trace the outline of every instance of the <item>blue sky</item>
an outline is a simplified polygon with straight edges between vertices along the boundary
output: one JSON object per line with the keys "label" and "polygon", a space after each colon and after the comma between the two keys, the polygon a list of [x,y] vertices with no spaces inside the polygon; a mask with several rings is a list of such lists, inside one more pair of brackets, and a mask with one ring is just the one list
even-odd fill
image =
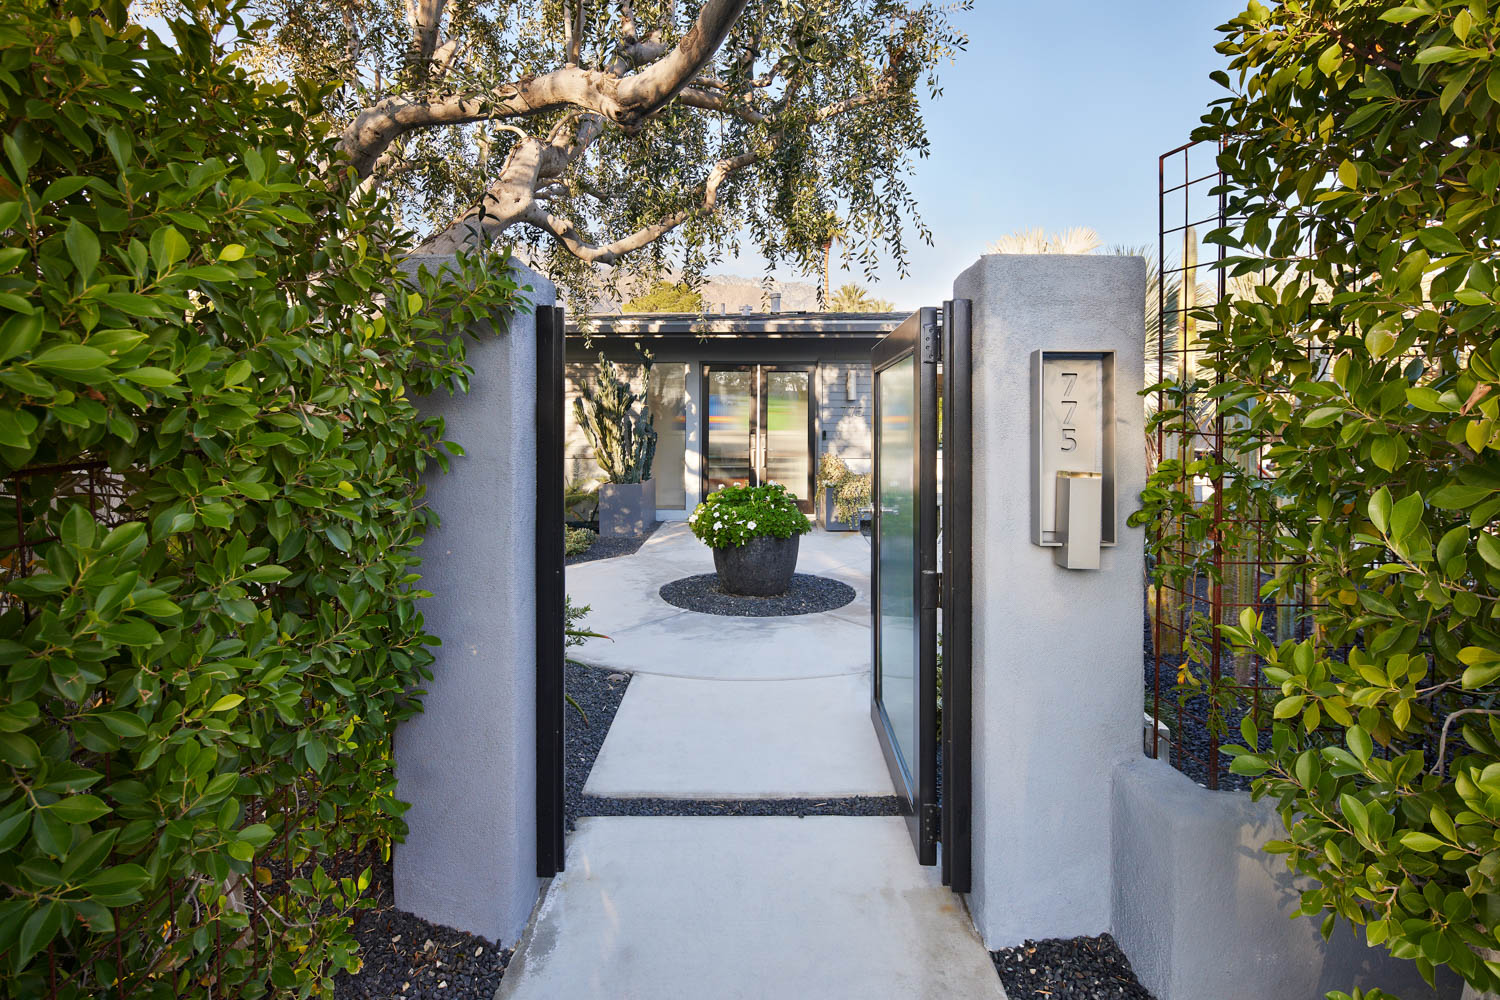
{"label": "blue sky", "polygon": [[[1140,4],[1110,0],[979,0],[976,11],[960,16],[971,46],[943,75],[944,95],[927,108],[933,155],[917,163],[912,183],[923,217],[935,235],[931,248],[910,235],[910,277],[903,280],[888,265],[875,283],[875,293],[905,308],[937,303],[951,294],[952,279],[980,255],[988,243],[1017,229],[1090,226],[1099,232],[1105,245],[1156,242],[1158,155],[1184,142],[1210,101],[1225,93],[1207,77],[1225,61],[1213,48],[1217,27],[1245,8],[1244,0],[1147,0]],[[719,270],[755,276],[764,266],[743,257]],[[836,274],[831,282],[864,281],[863,273]]]}

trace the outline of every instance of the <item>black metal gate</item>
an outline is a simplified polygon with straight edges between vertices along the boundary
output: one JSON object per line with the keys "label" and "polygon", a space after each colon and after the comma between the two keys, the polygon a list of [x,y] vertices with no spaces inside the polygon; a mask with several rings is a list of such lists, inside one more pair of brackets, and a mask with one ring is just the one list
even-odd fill
{"label": "black metal gate", "polygon": [[[872,604],[872,719],[907,821],[920,864],[936,864],[941,843],[944,881],[958,891],[968,891],[970,878],[971,728],[970,669],[970,303],[962,300],[919,310],[877,345],[871,355],[874,374],[874,454],[871,588]],[[943,627],[943,659],[939,657],[939,621]]]}
{"label": "black metal gate", "polygon": [[538,306],[536,312],[537,354],[537,397],[536,420],[537,488],[535,557],[537,626],[536,631],[536,682],[537,876],[550,877],[564,870],[564,708],[564,619],[565,595],[564,566],[564,311],[561,307]]}

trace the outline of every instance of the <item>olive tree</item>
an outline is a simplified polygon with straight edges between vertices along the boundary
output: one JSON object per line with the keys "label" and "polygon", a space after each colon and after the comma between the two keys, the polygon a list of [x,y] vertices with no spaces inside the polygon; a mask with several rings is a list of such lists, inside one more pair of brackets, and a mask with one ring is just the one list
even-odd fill
{"label": "olive tree", "polygon": [[937,69],[967,43],[951,20],[973,0],[709,0],[686,4],[671,0],[503,0],[483,5],[454,0],[253,0],[262,21],[257,59],[265,73],[333,79],[337,89],[327,104],[345,155],[363,177],[397,195],[431,253],[498,238],[517,245],[555,276],[581,285],[598,265],[630,264],[634,272],[659,271],[670,259],[691,274],[748,238],[768,261],[806,266],[820,258],[832,225],[841,227],[845,256],[871,267],[882,253],[905,265],[904,226],[909,223],[926,239],[906,180],[913,158],[929,151],[919,98],[938,93]]}

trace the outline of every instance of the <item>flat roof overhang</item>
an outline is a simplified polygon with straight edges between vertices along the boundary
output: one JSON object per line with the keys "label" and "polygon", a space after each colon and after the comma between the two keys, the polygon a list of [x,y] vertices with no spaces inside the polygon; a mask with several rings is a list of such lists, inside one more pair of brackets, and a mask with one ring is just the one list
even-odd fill
{"label": "flat roof overhang", "polygon": [[881,337],[895,329],[909,313],[852,313],[792,312],[723,315],[713,314],[610,314],[589,316],[585,325],[572,320],[567,323],[566,334],[570,338],[688,339],[702,341],[791,341],[868,340]]}

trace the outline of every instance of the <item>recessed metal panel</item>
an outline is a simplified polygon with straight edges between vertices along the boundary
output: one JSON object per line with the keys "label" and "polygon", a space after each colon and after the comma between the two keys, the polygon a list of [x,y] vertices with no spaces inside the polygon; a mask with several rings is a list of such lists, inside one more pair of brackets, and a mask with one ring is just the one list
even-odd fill
{"label": "recessed metal panel", "polygon": [[1036,351],[1032,355],[1033,426],[1031,443],[1032,469],[1032,536],[1034,544],[1051,547],[1063,544],[1057,520],[1057,484],[1060,475],[1095,474],[1102,478],[1099,536],[1104,546],[1116,543],[1114,352],[1070,352]]}

